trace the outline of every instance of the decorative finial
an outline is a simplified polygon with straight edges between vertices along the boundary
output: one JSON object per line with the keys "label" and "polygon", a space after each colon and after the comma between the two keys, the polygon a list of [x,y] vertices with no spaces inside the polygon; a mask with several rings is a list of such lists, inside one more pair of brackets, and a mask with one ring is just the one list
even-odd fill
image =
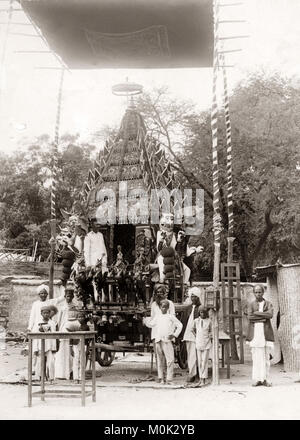
{"label": "decorative finial", "polygon": [[125,96],[127,97],[137,95],[142,93],[143,91],[143,86],[139,84],[130,82],[129,83],[128,78],[126,78],[126,82],[124,83],[117,84],[112,87],[112,93],[117,96]]}
{"label": "decorative finial", "polygon": [[[142,94],[143,90],[143,86],[139,84],[130,82],[128,81],[128,77],[126,77],[126,82],[124,83],[117,84],[112,87],[112,93],[117,96],[126,96],[127,98],[127,106],[134,109],[134,105],[133,96],[137,95]],[[130,96],[130,100],[129,102],[129,98]]]}

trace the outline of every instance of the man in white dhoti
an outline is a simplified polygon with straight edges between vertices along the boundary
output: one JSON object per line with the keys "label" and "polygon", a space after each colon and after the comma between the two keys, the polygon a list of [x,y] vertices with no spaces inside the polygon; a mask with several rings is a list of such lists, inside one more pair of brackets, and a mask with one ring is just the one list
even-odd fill
{"label": "man in white dhoti", "polygon": [[30,314],[28,326],[27,330],[30,332],[32,331],[34,326],[40,322],[42,318],[41,313],[41,307],[46,306],[52,305],[57,306],[64,301],[64,295],[58,296],[60,297],[46,300],[49,292],[49,287],[43,283],[42,285],[38,286],[37,291],[38,296],[39,294],[39,299],[33,302]]}
{"label": "man in white dhoti", "polygon": [[95,267],[100,260],[102,264],[102,273],[107,272],[107,253],[103,235],[100,231],[99,228],[100,225],[97,222],[96,218],[91,219],[91,226],[92,230],[85,236],[84,243],[84,255],[85,263],[86,267]]}
{"label": "man in white dhoti", "polygon": [[[32,332],[38,325],[42,320],[41,309],[42,307],[52,305],[57,306],[64,301],[64,295],[58,296],[60,297],[46,300],[49,293],[49,287],[43,283],[42,285],[38,286],[37,291],[38,296],[39,294],[39,299],[33,302],[30,314],[28,326],[27,331]],[[33,372],[35,372],[36,362],[36,357],[34,354],[33,359]]]}
{"label": "man in white dhoti", "polygon": [[[72,363],[70,347],[70,343],[68,339],[61,339],[60,342],[59,350],[56,354],[55,361],[55,374],[56,378],[63,379],[70,379],[70,374],[72,370]],[[59,309],[58,315],[57,317],[58,331],[63,332],[67,332],[66,326],[68,319],[68,315],[69,311],[73,311],[77,309],[73,301],[74,295],[74,291],[72,287],[67,287],[65,291],[65,300]]]}
{"label": "man in white dhoti", "polygon": [[[98,223],[96,218],[91,218],[91,226],[92,230],[85,236],[84,241],[84,256],[85,264],[86,268],[94,269],[100,261],[101,265],[102,275],[108,271],[107,266],[107,252],[105,244],[103,235],[99,229],[100,225]],[[93,280],[94,292],[94,296],[97,301],[98,298],[98,294],[96,286]]]}
{"label": "man in white dhoti", "polygon": [[185,341],[187,352],[187,359],[189,374],[187,378],[187,382],[190,383],[195,381],[197,373],[197,361],[196,344],[196,340],[195,335],[193,330],[194,324],[194,320],[199,317],[199,312],[201,303],[200,300],[200,289],[195,286],[189,289],[191,304],[187,306],[182,315],[182,320],[183,328],[182,332],[179,336]]}
{"label": "man in white dhoti", "polygon": [[[54,381],[55,373],[55,363],[56,341],[55,339],[45,339],[45,347],[46,375],[50,382]],[[36,333],[41,332],[45,333],[52,332],[56,332],[56,325],[54,321],[50,318],[51,310],[51,306],[41,306],[41,314],[42,318],[40,322],[34,325],[33,330]],[[33,351],[37,358],[36,367],[36,376],[40,378],[41,376],[41,339],[33,339]]]}
{"label": "man in white dhoti", "polygon": [[255,300],[249,306],[248,310],[249,326],[247,340],[251,348],[253,364],[252,374],[253,386],[263,385],[268,387],[272,385],[269,381],[270,361],[270,356],[274,343],[274,336],[271,323],[271,319],[273,316],[273,307],[271,303],[263,299],[264,291],[264,287],[261,285],[256,285],[254,289]]}

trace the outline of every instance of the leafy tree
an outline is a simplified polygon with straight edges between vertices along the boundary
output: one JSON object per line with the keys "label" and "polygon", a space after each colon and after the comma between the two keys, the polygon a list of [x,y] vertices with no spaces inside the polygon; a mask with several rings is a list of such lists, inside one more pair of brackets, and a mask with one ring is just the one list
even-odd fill
{"label": "leafy tree", "polygon": [[267,77],[261,73],[250,77],[235,90],[232,99],[232,121],[234,129],[233,133],[235,146],[233,157],[234,169],[234,175],[237,247],[242,258],[245,272],[249,277],[255,265],[274,263],[279,258],[285,262],[295,261],[300,252],[294,247],[296,218],[299,213],[299,204],[298,189],[300,175],[298,166],[300,158],[299,142],[300,128],[300,90],[294,88],[290,81],[279,76]]}
{"label": "leafy tree", "polygon": [[57,203],[59,208],[67,209],[71,209],[74,202],[80,199],[80,194],[83,185],[88,176],[88,172],[93,163],[92,158],[96,148],[94,145],[78,143],[78,137],[66,135],[61,138],[62,150],[59,156],[58,165],[58,186]]}
{"label": "leafy tree", "polygon": [[[50,139],[46,134],[37,139],[35,143],[31,144],[23,151],[18,151],[11,155],[1,154],[0,159],[0,225],[2,245],[9,248],[28,248],[32,252],[35,241],[39,241],[38,252],[44,259],[48,257],[49,251],[50,225],[49,227],[50,209],[51,167],[53,158]],[[60,208],[70,209],[74,201],[79,199],[79,195],[92,163],[92,155],[95,149],[93,145],[78,143],[78,136],[66,135],[61,137],[60,150],[58,156],[58,179],[57,212],[58,218],[60,218]]]}
{"label": "leafy tree", "polygon": [[[300,228],[298,187],[299,171],[300,90],[293,87],[292,82],[277,75],[269,77],[259,72],[247,78],[235,89],[230,99],[233,145],[233,180],[235,231],[235,258],[240,260],[245,277],[250,280],[255,265],[274,263],[279,258],[284,262],[295,261],[299,256],[299,240],[298,236]],[[158,89],[153,94],[143,96],[139,103],[139,108],[144,114],[148,127],[156,133],[168,152],[174,168],[179,174],[183,184],[187,186],[204,188],[206,195],[205,229],[201,238],[206,250],[202,260],[204,270],[212,267],[213,244],[212,225],[212,195],[211,142],[210,113],[205,111],[199,115],[189,103],[177,102],[170,98],[166,89]],[[224,129],[220,119],[219,144],[218,144],[220,171],[221,208],[224,227],[222,260],[225,261],[227,219],[226,208],[226,143]]]}
{"label": "leafy tree", "polygon": [[[241,262],[244,276],[250,280],[254,266],[273,263],[279,259],[283,262],[298,261],[300,248],[300,224],[298,188],[300,168],[299,146],[300,116],[300,91],[289,80],[276,75],[269,77],[259,72],[250,76],[236,87],[230,98],[233,146],[233,176],[235,235],[235,258]],[[143,114],[148,130],[157,137],[168,154],[178,178],[183,186],[191,188],[203,188],[205,192],[205,226],[202,236],[193,238],[195,243],[204,245],[205,252],[200,261],[202,272],[211,273],[213,262],[212,199],[212,170],[210,112],[198,113],[193,104],[172,98],[166,88],[162,87],[142,96],[137,103],[138,110]],[[0,240],[7,246],[32,248],[34,240],[38,239],[45,259],[47,253],[50,210],[50,184],[52,159],[50,138],[44,134],[24,151],[19,151],[10,156],[0,154]],[[57,208],[70,209],[74,201],[78,200],[82,186],[88,174],[95,151],[94,145],[80,143],[78,135],[64,135],[61,140],[58,162],[58,185]],[[218,148],[220,168],[221,207],[224,230],[222,237],[222,261],[226,259],[227,214],[226,209],[226,145],[224,127],[221,117]],[[95,133],[95,139],[117,133],[115,128],[104,127],[100,132]]]}

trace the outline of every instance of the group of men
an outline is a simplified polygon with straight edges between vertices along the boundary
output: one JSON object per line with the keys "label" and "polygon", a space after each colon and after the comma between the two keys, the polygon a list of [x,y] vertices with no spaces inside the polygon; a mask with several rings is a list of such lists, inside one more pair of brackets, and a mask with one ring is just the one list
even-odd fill
{"label": "group of men", "polygon": [[[273,348],[274,338],[271,322],[273,315],[273,309],[272,304],[264,299],[264,287],[257,284],[254,288],[255,300],[250,303],[248,310],[249,325],[247,339],[252,353],[253,367],[252,372],[253,386],[272,386],[269,380],[270,362],[271,352]],[[28,331],[43,331],[40,326],[48,322],[43,319],[43,312],[48,311],[55,325],[55,329],[62,332],[70,329],[66,326],[72,318],[72,313],[76,312],[76,307],[73,301],[74,297],[73,287],[66,287],[65,294],[53,299],[47,299],[49,291],[48,286],[43,284],[37,288],[39,299],[32,304],[28,327]],[[185,342],[187,354],[188,371],[187,384],[195,381],[197,377],[197,366],[199,374],[199,362],[197,348],[197,341],[195,329],[195,322],[202,317],[201,296],[200,289],[192,286],[189,290],[189,302],[182,315],[181,322],[177,326],[175,337]],[[72,368],[69,340],[60,340],[58,349],[55,356],[55,378],[70,379]],[[156,285],[155,294],[151,309],[151,317],[152,321],[162,313],[161,302],[166,300],[166,290],[164,285]],[[175,307],[171,300],[167,300],[165,313],[175,316]],[[39,370],[39,349],[38,345],[32,348],[35,354],[34,363],[37,373]],[[161,358],[169,356],[166,346],[164,351],[160,345],[156,344],[158,349],[155,354],[160,353]],[[157,330],[152,325],[151,338],[155,343],[160,342],[157,338]],[[204,361],[205,379],[207,378],[207,370],[208,358]],[[175,361],[170,355],[171,363]]]}
{"label": "group of men", "polygon": [[158,284],[154,287],[154,295],[151,307],[151,316],[148,318],[144,318],[144,324],[151,328],[151,339],[154,345],[154,350],[156,355],[158,375],[158,383],[172,384],[174,367],[174,350],[173,343],[176,338],[184,341],[186,345],[189,374],[187,379],[187,383],[194,382],[198,374],[197,386],[205,386],[208,376],[208,358],[211,345],[211,323],[206,308],[200,305],[200,288],[194,287],[189,289],[189,300],[191,303],[187,305],[181,317],[181,322],[176,318],[175,307],[172,301],[167,299],[166,285]]}
{"label": "group of men", "polygon": [[[248,309],[248,331],[246,339],[251,349],[252,359],[253,362],[252,373],[253,386],[272,386],[269,379],[271,354],[273,349],[274,337],[271,321],[273,314],[273,307],[271,303],[264,299],[264,285],[255,285],[254,290],[255,300],[250,303]],[[207,371],[209,351],[211,344],[209,341],[209,334],[204,331],[198,332],[202,340],[205,336],[204,350],[199,350],[199,339],[195,330],[195,325],[199,320],[203,326],[201,300],[200,289],[196,287],[189,288],[189,304],[182,313],[180,330],[178,333],[178,338],[185,342],[187,354],[188,374],[186,382],[189,384],[199,379],[207,380]],[[158,303],[162,300],[157,298],[152,304],[151,313],[152,319],[160,312]],[[175,315],[175,308],[173,302],[169,300],[168,313]],[[164,297],[165,293],[165,288],[157,289],[157,293]],[[153,328],[151,337],[155,342],[155,333]],[[208,318],[205,325],[211,328]],[[202,356],[201,361],[198,356]]]}
{"label": "group of men", "polygon": [[[45,331],[45,324],[50,323],[48,331],[59,331],[64,332],[68,331],[67,324],[76,318],[76,307],[73,301],[74,297],[73,287],[66,287],[64,294],[54,299],[48,299],[49,289],[47,285],[43,284],[37,288],[39,299],[33,302],[29,318],[28,331],[33,332]],[[72,370],[72,361],[69,340],[60,340],[58,350],[49,347],[49,350],[46,349],[47,356],[51,356],[52,351],[56,351],[54,358],[49,359],[49,364],[51,364],[51,370],[55,371],[55,377],[61,379],[70,379],[70,375]],[[37,376],[39,376],[40,368],[40,353],[39,340],[34,340],[33,348],[34,358],[34,363],[33,368]],[[50,372],[51,379],[53,379],[53,373]]]}
{"label": "group of men", "polygon": [[[273,308],[272,303],[264,299],[264,285],[255,285],[254,290],[255,300],[250,303],[248,307],[248,330],[246,339],[251,349],[252,359],[252,386],[263,386],[270,387],[271,383],[269,379],[270,371],[270,364],[271,354],[274,347],[274,335],[271,322],[273,315]],[[195,344],[195,336],[191,330],[193,320],[199,317],[200,299],[195,288],[191,288],[191,300],[192,304],[187,308],[184,314],[184,326],[185,330],[183,339],[186,343],[188,358],[189,375],[187,380],[192,383],[195,379],[197,362]]]}

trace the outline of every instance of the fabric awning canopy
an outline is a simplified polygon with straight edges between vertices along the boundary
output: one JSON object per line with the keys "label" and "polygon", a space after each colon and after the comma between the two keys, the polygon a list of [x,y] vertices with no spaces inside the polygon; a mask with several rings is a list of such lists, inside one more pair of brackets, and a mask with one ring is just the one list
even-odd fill
{"label": "fabric awning canopy", "polygon": [[40,29],[51,49],[58,54],[69,68],[74,69],[121,68],[169,68],[192,67],[211,67],[213,60],[213,0],[19,0],[25,12]]}

